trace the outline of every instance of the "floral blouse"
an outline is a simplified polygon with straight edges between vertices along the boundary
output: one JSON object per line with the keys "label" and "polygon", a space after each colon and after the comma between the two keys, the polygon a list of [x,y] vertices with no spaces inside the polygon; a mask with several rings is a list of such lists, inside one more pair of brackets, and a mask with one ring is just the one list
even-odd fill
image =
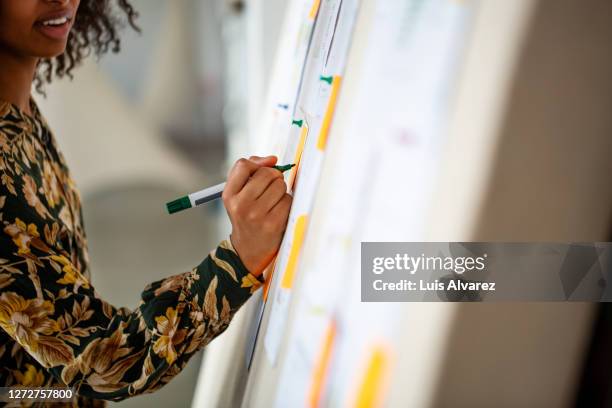
{"label": "floral blouse", "polygon": [[86,237],[84,231],[79,195],[62,155],[48,126],[34,103],[32,116],[26,114],[13,105],[0,102],[0,328],[0,386],[47,387],[71,387],[77,395],[69,406],[101,406],[104,400],[121,400],[138,394],[151,392],[163,386],[182,370],[191,356],[225,330],[234,314],[263,282],[247,271],[228,240],[224,241],[198,266],[191,271],[149,284],[143,291],[139,305],[133,310],[116,307],[104,301],[90,283]]}

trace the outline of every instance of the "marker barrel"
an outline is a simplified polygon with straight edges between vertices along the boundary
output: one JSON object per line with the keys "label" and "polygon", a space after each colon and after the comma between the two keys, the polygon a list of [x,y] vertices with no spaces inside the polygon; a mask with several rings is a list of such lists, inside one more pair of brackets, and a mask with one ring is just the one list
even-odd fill
{"label": "marker barrel", "polygon": [[216,199],[221,198],[223,192],[226,185],[226,182],[210,187],[195,193],[189,194],[189,198],[193,207],[203,204]]}
{"label": "marker barrel", "polygon": [[[182,197],[166,204],[167,210],[170,215],[180,211],[195,207],[220,198],[221,198],[226,184],[225,182]],[[289,165],[279,166],[274,166],[274,168],[284,173],[296,166],[294,163]]]}

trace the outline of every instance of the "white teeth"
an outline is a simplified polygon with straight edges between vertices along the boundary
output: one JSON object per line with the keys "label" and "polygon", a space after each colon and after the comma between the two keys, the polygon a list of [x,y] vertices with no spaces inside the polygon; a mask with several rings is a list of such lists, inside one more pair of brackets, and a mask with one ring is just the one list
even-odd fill
{"label": "white teeth", "polygon": [[42,24],[46,26],[57,26],[62,25],[68,22],[68,17],[64,17],[56,19],[44,21]]}

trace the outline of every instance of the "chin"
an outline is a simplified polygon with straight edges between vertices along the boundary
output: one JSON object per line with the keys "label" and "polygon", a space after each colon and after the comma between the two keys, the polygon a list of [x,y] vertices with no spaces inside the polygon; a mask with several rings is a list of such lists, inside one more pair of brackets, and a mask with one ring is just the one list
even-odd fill
{"label": "chin", "polygon": [[65,53],[66,49],[66,44],[59,44],[55,46],[50,46],[38,49],[36,53],[37,57],[44,59],[49,59],[57,57]]}

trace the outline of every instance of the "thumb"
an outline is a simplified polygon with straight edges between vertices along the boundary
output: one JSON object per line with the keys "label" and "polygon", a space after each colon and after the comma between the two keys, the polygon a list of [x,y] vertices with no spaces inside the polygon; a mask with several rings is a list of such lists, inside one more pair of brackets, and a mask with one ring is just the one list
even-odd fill
{"label": "thumb", "polygon": [[269,156],[265,157],[251,156],[249,160],[260,166],[265,167],[271,167],[275,165],[279,159],[275,156]]}

